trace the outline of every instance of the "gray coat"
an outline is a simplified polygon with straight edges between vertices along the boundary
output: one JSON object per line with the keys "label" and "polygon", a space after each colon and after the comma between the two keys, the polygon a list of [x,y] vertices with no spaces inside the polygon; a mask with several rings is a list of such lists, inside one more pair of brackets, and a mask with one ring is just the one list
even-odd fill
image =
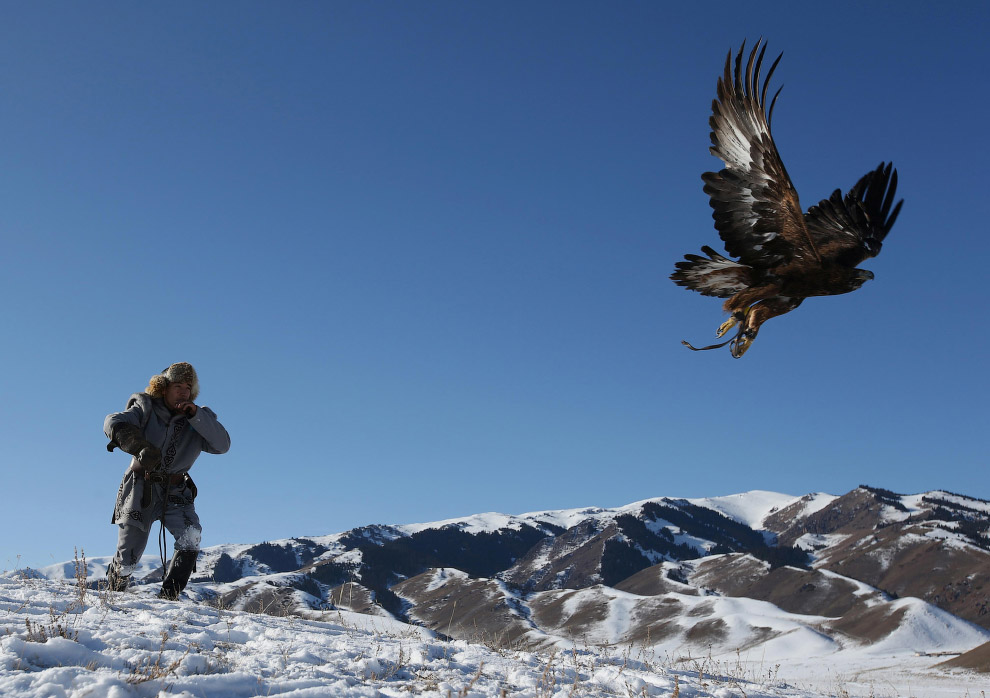
{"label": "gray coat", "polygon": [[[169,474],[185,473],[189,470],[201,452],[220,454],[227,452],[230,446],[230,436],[209,407],[199,407],[194,418],[174,414],[168,409],[161,398],[154,398],[144,392],[131,395],[124,411],[107,415],[104,424],[104,432],[111,439],[113,426],[120,423],[129,423],[142,429],[145,439],[162,451],[162,470]],[[119,488],[112,520],[116,524],[129,523],[148,531],[152,523],[160,517],[165,497],[165,487],[140,478],[130,467],[124,476]],[[152,502],[149,508],[142,510],[141,499],[144,487],[154,487]],[[132,457],[131,465],[136,465],[136,459]]]}

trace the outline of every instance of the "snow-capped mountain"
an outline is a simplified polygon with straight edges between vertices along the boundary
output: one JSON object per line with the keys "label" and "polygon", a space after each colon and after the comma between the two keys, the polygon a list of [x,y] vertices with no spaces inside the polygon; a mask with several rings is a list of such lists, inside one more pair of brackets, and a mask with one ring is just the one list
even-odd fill
{"label": "snow-capped mountain", "polygon": [[[990,639],[990,502],[939,491],[907,496],[865,486],[841,496],[814,494],[801,497],[762,491],[705,499],[652,498],[617,508],[589,508],[510,515],[489,513],[430,523],[366,526],[338,534],[241,545],[222,545],[204,550],[187,593],[192,599],[224,608],[284,614],[321,609],[343,609],[410,622],[453,638],[529,648],[581,644],[633,644],[696,654],[758,649],[767,659],[815,647],[824,655],[855,648],[963,655],[957,661],[980,667],[980,647]],[[42,576],[72,576],[70,565],[40,570]],[[147,568],[146,581],[160,579],[161,570]],[[104,571],[97,563],[90,573],[97,577]]]}

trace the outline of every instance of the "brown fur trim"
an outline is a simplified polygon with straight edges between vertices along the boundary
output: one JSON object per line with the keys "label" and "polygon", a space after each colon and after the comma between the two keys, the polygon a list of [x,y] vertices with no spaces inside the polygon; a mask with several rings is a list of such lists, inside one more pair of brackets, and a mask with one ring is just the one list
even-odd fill
{"label": "brown fur trim", "polygon": [[198,396],[200,388],[197,374],[191,364],[184,362],[178,362],[171,365],[163,372],[151,377],[149,384],[144,392],[154,397],[162,398],[168,385],[172,382],[185,382],[190,384],[191,388],[190,400],[195,401]]}

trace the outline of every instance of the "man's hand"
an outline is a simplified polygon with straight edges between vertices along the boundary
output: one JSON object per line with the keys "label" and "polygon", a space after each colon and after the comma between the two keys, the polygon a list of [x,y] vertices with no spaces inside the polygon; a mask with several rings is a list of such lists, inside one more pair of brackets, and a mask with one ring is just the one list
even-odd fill
{"label": "man's hand", "polygon": [[176,403],[176,409],[184,414],[188,418],[192,418],[196,415],[198,408],[193,402],[189,401]]}

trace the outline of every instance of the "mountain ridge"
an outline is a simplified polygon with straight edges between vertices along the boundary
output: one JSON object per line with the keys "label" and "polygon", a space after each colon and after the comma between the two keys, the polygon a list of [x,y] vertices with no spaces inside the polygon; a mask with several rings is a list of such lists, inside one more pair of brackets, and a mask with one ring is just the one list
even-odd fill
{"label": "mountain ridge", "polygon": [[[853,646],[883,647],[912,636],[906,626],[924,627],[932,639],[920,640],[917,652],[950,651],[982,657],[976,650],[990,639],[990,502],[939,490],[906,496],[863,485],[841,496],[819,493],[796,496],[760,490],[721,497],[695,499],[656,497],[613,508],[589,507],[509,515],[490,512],[429,523],[363,526],[340,533],[250,544],[227,544],[205,548],[187,594],[196,601],[240,609],[285,613],[332,607],[386,616],[418,624],[458,639],[496,638],[512,645],[538,646],[585,641],[647,643],[692,651],[787,647],[786,636],[812,638],[826,652]],[[157,572],[149,570],[144,578],[152,582]]]}

